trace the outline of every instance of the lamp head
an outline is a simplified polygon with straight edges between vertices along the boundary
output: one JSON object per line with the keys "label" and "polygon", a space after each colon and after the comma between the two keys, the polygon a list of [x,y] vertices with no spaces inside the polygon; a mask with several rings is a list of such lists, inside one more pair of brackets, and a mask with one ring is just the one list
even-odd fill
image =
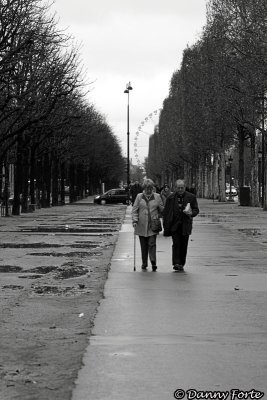
{"label": "lamp head", "polygon": [[129,90],[127,89],[123,91],[125,92],[123,93],[129,93]]}
{"label": "lamp head", "polygon": [[131,82],[130,82],[126,84],[126,90],[128,90],[128,91],[133,89],[131,85]]}

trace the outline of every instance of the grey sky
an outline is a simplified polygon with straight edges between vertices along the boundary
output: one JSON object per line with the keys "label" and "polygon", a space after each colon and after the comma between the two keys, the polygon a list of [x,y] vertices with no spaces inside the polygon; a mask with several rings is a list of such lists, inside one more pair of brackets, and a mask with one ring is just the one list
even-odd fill
{"label": "grey sky", "polygon": [[[87,81],[94,82],[90,86],[89,100],[94,103],[97,109],[106,116],[107,121],[120,140],[124,155],[126,155],[126,115],[127,97],[123,92],[127,82],[131,81],[133,89],[130,94],[130,152],[134,162],[133,144],[139,124],[152,112],[162,107],[162,102],[168,94],[169,82],[174,71],[180,67],[183,51],[187,45],[195,42],[198,38],[205,23],[206,0],[58,0],[54,0],[53,8],[56,12],[60,27],[67,28],[68,33],[74,37],[77,43],[82,43],[81,52],[81,59],[86,71]],[[142,162],[147,152],[148,135],[140,134],[137,141],[139,158]],[[148,133],[153,132],[153,123],[148,122],[144,128]]]}

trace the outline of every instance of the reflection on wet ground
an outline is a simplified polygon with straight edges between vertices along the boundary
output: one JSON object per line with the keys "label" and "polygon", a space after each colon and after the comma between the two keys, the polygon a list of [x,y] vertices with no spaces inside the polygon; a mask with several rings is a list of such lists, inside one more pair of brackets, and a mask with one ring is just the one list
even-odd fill
{"label": "reflection on wet ground", "polygon": [[[64,214],[62,208],[58,208],[58,212],[48,212],[44,210],[37,211],[33,214],[23,214],[19,217],[15,217],[8,220],[3,220],[6,224],[5,232],[0,230],[1,241],[0,246],[2,253],[2,261],[0,258],[0,272],[6,284],[1,287],[6,290],[21,290],[25,288],[18,284],[18,279],[39,281],[31,287],[31,292],[39,295],[50,294],[77,294],[92,285],[88,282],[94,281],[94,275],[98,276],[102,268],[105,274],[108,267],[104,261],[106,255],[111,252],[126,211],[126,206],[109,207],[93,206],[89,202],[75,205],[64,207]],[[53,284],[56,282],[70,280],[75,284],[67,287],[63,284]],[[86,276],[86,285],[77,278]],[[12,222],[17,218],[17,224]],[[39,236],[41,240],[33,239]],[[102,259],[102,267],[99,267]],[[89,205],[88,210],[84,207]]]}

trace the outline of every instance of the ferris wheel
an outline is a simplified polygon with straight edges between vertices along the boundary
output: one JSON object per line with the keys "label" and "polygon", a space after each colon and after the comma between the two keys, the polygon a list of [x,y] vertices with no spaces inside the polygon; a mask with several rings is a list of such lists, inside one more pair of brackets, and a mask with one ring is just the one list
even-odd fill
{"label": "ferris wheel", "polygon": [[150,113],[145,117],[143,121],[141,121],[137,131],[135,132],[134,145],[134,155],[138,166],[140,167],[142,164],[140,160],[140,156],[138,153],[138,147],[148,147],[148,144],[144,146],[138,145],[138,140],[140,135],[143,134],[147,135],[148,137],[154,133],[154,129],[158,124],[159,119],[162,108],[159,108]]}

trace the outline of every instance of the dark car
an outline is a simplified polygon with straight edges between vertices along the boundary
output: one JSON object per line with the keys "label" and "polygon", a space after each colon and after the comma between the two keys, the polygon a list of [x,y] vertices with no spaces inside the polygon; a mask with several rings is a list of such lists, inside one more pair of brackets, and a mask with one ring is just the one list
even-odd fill
{"label": "dark car", "polygon": [[123,188],[117,188],[115,189],[111,189],[104,193],[105,194],[95,196],[94,201],[94,203],[101,204],[107,204],[105,203],[114,204],[120,203],[127,204],[128,202],[128,196],[127,191]]}

